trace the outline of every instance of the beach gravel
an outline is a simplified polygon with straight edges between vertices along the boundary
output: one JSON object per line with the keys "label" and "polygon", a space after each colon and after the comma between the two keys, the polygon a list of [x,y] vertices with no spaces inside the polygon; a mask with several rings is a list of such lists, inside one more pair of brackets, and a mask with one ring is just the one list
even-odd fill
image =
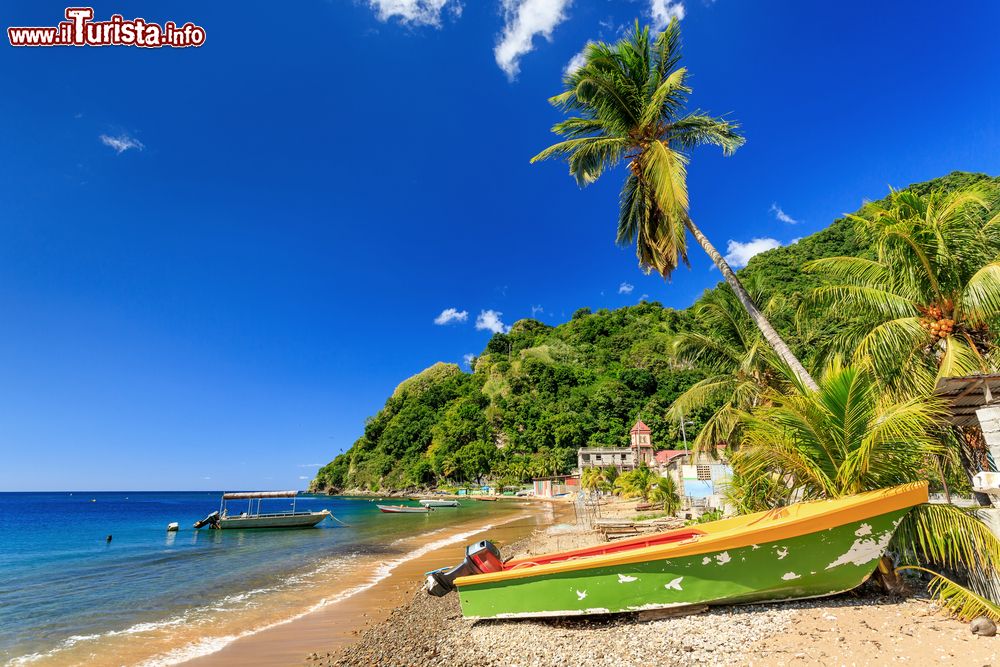
{"label": "beach gravel", "polygon": [[[829,598],[783,603],[712,608],[700,614],[642,622],[633,614],[555,619],[535,619],[469,622],[462,618],[457,594],[435,599],[418,589],[410,603],[394,610],[386,620],[365,630],[357,642],[333,653],[308,656],[309,667],[543,667],[727,665],[881,665],[890,663],[917,664],[998,664],[999,639],[974,636],[967,625],[946,617],[927,599],[884,597],[868,584],[856,592]],[[504,556],[551,545],[538,536],[509,546]]]}

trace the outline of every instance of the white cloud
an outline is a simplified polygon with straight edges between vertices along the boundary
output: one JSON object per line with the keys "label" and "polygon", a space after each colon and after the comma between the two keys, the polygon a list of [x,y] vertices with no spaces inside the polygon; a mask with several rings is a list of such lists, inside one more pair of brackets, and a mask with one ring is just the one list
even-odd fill
{"label": "white cloud", "polygon": [[306,480],[310,479],[310,477],[306,476],[299,476],[298,479],[301,480]]}
{"label": "white cloud", "polygon": [[626,282],[622,282],[619,286],[618,291],[619,294],[631,294],[634,289],[634,285],[630,284]]}
{"label": "white cloud", "polygon": [[804,237],[797,237],[790,240],[789,245],[795,244],[799,242]]}
{"label": "white cloud", "polygon": [[682,0],[650,0],[650,13],[656,29],[660,31],[664,30],[673,18],[681,21],[685,16],[685,9]]}
{"label": "white cloud", "polygon": [[748,242],[744,243],[732,240],[728,240],[727,251],[725,259],[734,269],[744,267],[752,257],[762,252],[776,248],[781,247],[781,243],[774,238],[755,238]]}
{"label": "white cloud", "polygon": [[544,310],[542,305],[531,305],[531,314],[533,318],[537,315],[544,314]]}
{"label": "white cloud", "polygon": [[128,150],[133,149],[142,151],[145,147],[139,140],[123,132],[117,136],[113,136],[101,134],[98,139],[105,145],[111,147],[119,155]]}
{"label": "white cloud", "polygon": [[465,322],[468,318],[468,311],[459,311],[455,308],[447,308],[440,313],[434,320],[434,323],[438,325],[446,325],[455,322]]}
{"label": "white cloud", "polygon": [[475,324],[476,330],[486,330],[495,333],[505,333],[511,329],[501,321],[502,312],[491,310],[483,310],[477,317]]}
{"label": "white cloud", "polygon": [[644,294],[641,295],[638,300],[640,302],[644,301],[648,299],[649,295],[644,293]]}
{"label": "white cloud", "polygon": [[792,224],[798,224],[799,221],[793,218],[783,211],[783,209],[776,203],[772,203],[769,211],[774,214],[775,218],[783,223]]}
{"label": "white cloud", "polygon": [[298,464],[299,469],[300,468],[319,468],[323,467],[324,464],[320,463],[308,463],[306,464]]}
{"label": "white cloud", "polygon": [[495,59],[498,65],[512,81],[520,71],[520,58],[534,49],[533,40],[538,34],[550,41],[554,28],[567,18],[565,10],[571,5],[572,0],[502,0],[505,19],[505,25],[499,41],[494,50]]}
{"label": "white cloud", "polygon": [[466,353],[463,357],[463,362],[467,367],[471,368],[474,361],[476,357],[476,355],[472,353]]}
{"label": "white cloud", "polygon": [[393,18],[397,18],[403,24],[440,26],[442,13],[446,8],[455,16],[461,15],[462,7],[460,0],[368,0],[369,6],[375,10],[378,20],[386,22]]}
{"label": "white cloud", "polygon": [[574,55],[567,64],[564,69],[564,75],[570,75],[583,66],[586,62],[585,48]]}

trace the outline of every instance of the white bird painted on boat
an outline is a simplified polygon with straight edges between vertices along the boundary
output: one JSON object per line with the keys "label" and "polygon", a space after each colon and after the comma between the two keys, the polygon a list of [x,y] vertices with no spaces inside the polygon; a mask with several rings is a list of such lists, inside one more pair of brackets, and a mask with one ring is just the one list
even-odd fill
{"label": "white bird painted on boat", "polygon": [[664,588],[668,590],[672,589],[675,590],[680,591],[682,590],[681,583],[683,577],[677,577],[668,583],[664,585]]}

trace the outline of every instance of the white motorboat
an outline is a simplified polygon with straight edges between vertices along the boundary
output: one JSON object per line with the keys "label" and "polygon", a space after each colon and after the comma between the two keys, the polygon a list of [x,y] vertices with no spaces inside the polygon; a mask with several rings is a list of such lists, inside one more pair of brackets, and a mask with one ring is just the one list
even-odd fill
{"label": "white motorboat", "polygon": [[432,510],[428,507],[421,506],[421,507],[401,505],[386,505],[376,504],[376,507],[383,513],[427,513]]}
{"label": "white motorboat", "polygon": [[[295,511],[295,501],[298,491],[280,491],[276,492],[255,492],[223,493],[220,509],[209,515],[204,519],[194,524],[195,528],[206,526],[215,529],[299,528],[313,527],[328,517],[332,516],[329,510],[313,511]],[[292,498],[291,512],[261,513],[262,499]],[[229,512],[227,501],[247,500],[246,511],[235,514]]]}
{"label": "white motorboat", "polygon": [[458,507],[459,505],[458,500],[438,499],[422,499],[418,502],[425,507],[431,507],[435,508],[444,507]]}

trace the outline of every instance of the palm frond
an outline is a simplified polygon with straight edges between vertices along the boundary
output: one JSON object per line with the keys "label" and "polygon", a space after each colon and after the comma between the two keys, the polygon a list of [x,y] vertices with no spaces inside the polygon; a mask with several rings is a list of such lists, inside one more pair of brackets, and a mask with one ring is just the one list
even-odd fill
{"label": "palm frond", "polygon": [[912,301],[895,293],[886,290],[863,286],[845,285],[829,285],[814,289],[803,301],[812,307],[820,306],[829,307],[848,304],[865,310],[867,315],[886,319],[892,318],[917,316],[918,312]]}
{"label": "palm frond", "polygon": [[946,377],[963,376],[975,374],[988,371],[985,360],[979,353],[976,348],[959,335],[951,334],[944,339],[944,353],[940,359],[936,380]]}
{"label": "palm frond", "polygon": [[640,121],[641,125],[646,126],[656,122],[662,117],[668,117],[682,107],[686,95],[692,90],[684,85],[687,72],[686,68],[679,68],[663,79],[647,101]]}
{"label": "palm frond", "polygon": [[884,288],[891,275],[889,269],[880,262],[859,257],[837,256],[810,261],[804,264],[802,268],[803,272],[821,274],[828,280],[837,280],[843,284],[872,287]]}
{"label": "palm frond", "polygon": [[650,184],[657,205],[664,215],[678,218],[686,214],[688,207],[688,197],[686,185],[686,158],[659,141],[653,141],[647,151],[644,176]]}
{"label": "palm frond", "polygon": [[931,575],[931,581],[928,585],[928,591],[948,613],[962,621],[970,621],[976,618],[985,616],[996,622],[1000,622],[1000,607],[992,602],[942,575],[923,567],[912,565],[906,565],[895,568],[896,573],[906,570],[912,570],[921,571]]}
{"label": "palm frond", "polygon": [[695,112],[685,117],[674,121],[663,138],[679,149],[688,151],[700,145],[715,145],[721,147],[724,155],[733,155],[737,149],[745,143],[745,138],[740,132],[740,126],[738,122],[725,119],[712,117],[698,112]]}
{"label": "palm frond", "polygon": [[1000,317],[1000,262],[991,262],[977,271],[968,281],[962,293],[957,307],[968,321],[975,325],[985,325],[995,323]]}
{"label": "palm frond", "polygon": [[893,540],[894,549],[902,553],[905,559],[912,559],[949,569],[968,571],[973,578],[988,579],[997,572],[1000,565],[1000,541],[983,521],[978,518],[974,511],[967,511],[952,505],[922,504],[910,510],[897,527]]}

